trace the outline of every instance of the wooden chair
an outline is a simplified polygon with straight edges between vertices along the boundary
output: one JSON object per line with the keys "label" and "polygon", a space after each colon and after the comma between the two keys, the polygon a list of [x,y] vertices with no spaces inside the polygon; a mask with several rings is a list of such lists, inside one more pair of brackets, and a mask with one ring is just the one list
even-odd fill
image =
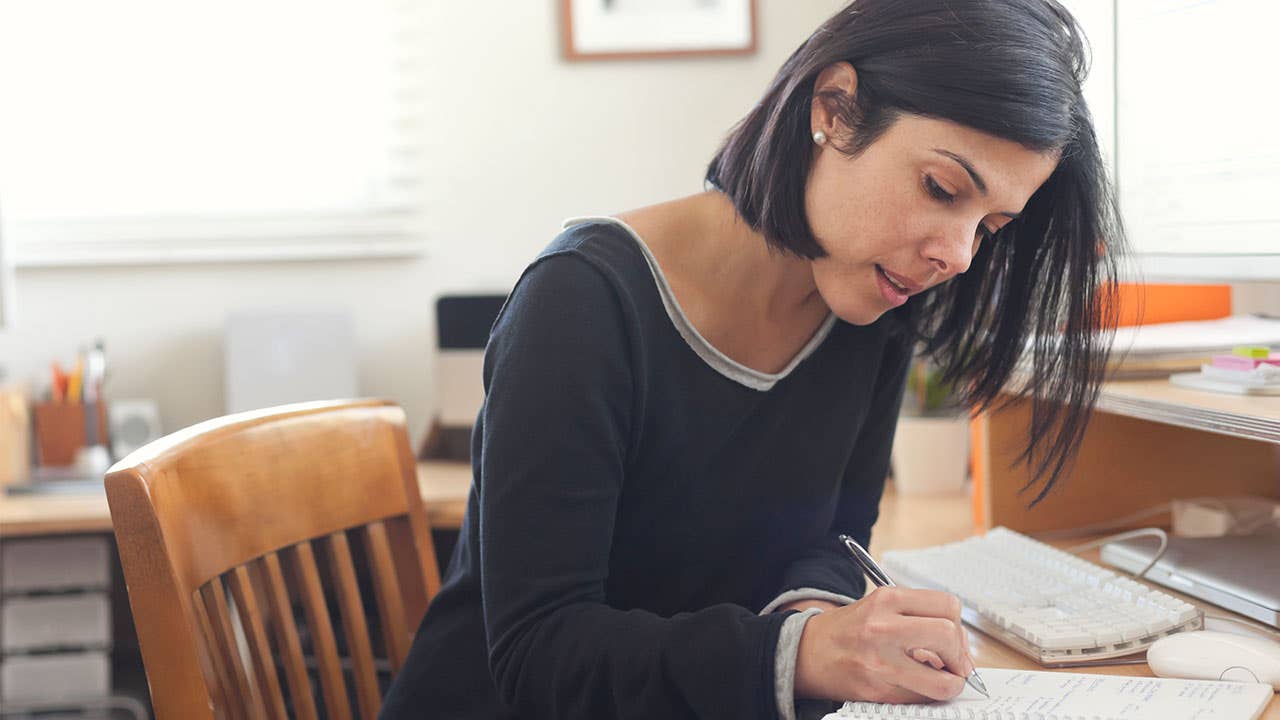
{"label": "wooden chair", "polygon": [[[374,720],[381,702],[373,644],[358,575],[372,586],[390,672],[398,672],[439,577],[401,409],[379,400],[293,404],[215,419],[155,441],[118,462],[104,479],[112,520],[156,714],[160,720],[198,718],[352,718],[352,706],[328,605],[334,599],[339,610],[359,717]],[[301,646],[308,637],[318,672],[323,715],[319,715]],[[294,601],[300,601],[306,619],[295,623]],[[364,564],[353,562],[353,549],[362,550]]]}

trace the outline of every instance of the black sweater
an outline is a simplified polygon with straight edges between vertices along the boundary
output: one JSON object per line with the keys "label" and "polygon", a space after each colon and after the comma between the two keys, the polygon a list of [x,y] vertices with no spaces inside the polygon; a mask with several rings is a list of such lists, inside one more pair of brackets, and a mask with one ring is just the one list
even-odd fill
{"label": "black sweater", "polygon": [[638,238],[619,224],[593,220],[565,230],[525,272],[493,327],[483,366],[486,398],[473,435],[474,483],[461,533],[442,588],[428,610],[404,667],[388,693],[383,718],[572,718],[777,718],[774,659],[779,630],[788,613],[756,614],[786,589],[813,588],[858,598],[863,581],[834,536],[845,531],[867,544],[883,486],[910,345],[902,335],[890,332],[891,315],[865,328],[831,320],[804,359],[775,377],[757,373],[719,356],[685,323]]}

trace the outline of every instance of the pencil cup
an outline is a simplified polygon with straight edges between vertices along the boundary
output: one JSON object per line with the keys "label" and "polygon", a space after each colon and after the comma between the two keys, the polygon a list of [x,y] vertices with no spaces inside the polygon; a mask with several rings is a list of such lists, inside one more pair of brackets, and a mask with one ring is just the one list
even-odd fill
{"label": "pencil cup", "polygon": [[42,466],[68,466],[74,463],[78,449],[85,444],[85,424],[84,405],[77,403],[58,403],[37,403],[34,408],[35,429],[38,464]]}

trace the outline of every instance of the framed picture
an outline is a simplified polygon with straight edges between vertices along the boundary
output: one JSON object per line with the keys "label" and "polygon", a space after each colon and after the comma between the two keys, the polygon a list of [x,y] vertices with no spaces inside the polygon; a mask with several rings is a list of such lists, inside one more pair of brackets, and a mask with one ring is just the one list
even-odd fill
{"label": "framed picture", "polygon": [[564,55],[571,60],[751,54],[756,50],[755,24],[756,0],[561,0]]}

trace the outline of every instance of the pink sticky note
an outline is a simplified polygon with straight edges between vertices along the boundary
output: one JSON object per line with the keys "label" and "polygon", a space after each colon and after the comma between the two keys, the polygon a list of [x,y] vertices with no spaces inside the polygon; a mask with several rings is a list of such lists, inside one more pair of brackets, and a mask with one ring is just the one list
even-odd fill
{"label": "pink sticky note", "polygon": [[1219,354],[1212,356],[1211,366],[1228,369],[1249,371],[1254,369],[1260,361],[1254,359],[1232,354]]}

